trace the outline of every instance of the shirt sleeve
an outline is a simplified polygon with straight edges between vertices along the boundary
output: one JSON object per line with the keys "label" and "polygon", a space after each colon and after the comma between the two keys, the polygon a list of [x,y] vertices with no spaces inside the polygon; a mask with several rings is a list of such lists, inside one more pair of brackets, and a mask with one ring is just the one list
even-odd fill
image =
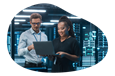
{"label": "shirt sleeve", "polygon": [[18,55],[21,56],[22,56],[28,53],[29,52],[27,46],[27,40],[25,35],[24,34],[23,32],[20,37],[18,48]]}
{"label": "shirt sleeve", "polygon": [[77,40],[74,42],[73,49],[73,55],[80,56],[81,56],[81,52],[79,44]]}

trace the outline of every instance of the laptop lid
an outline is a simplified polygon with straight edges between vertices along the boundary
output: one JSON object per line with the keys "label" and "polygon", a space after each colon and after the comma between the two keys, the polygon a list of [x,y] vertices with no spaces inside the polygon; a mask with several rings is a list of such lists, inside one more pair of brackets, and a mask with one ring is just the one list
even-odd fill
{"label": "laptop lid", "polygon": [[36,52],[37,55],[55,55],[55,53],[52,41],[39,41],[37,42],[33,42],[34,46],[34,48]]}

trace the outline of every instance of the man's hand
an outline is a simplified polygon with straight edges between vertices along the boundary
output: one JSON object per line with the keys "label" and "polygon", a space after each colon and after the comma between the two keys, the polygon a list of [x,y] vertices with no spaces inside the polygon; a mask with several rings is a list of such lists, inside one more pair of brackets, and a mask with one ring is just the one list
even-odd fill
{"label": "man's hand", "polygon": [[28,45],[28,49],[30,52],[33,48],[34,50],[34,45],[33,44],[29,46]]}

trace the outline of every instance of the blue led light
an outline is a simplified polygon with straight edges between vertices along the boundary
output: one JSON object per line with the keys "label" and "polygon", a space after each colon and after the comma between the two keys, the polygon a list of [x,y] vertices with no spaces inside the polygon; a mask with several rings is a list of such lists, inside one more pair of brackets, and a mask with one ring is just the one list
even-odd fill
{"label": "blue led light", "polygon": [[96,33],[96,31],[92,31],[92,33]]}
{"label": "blue led light", "polygon": [[82,47],[85,48],[87,47]]}
{"label": "blue led light", "polygon": [[85,38],[85,40],[88,40],[88,38]]}
{"label": "blue led light", "polygon": [[85,36],[87,35],[89,34],[85,34]]}
{"label": "blue led light", "polygon": [[86,29],[86,27],[81,27],[84,29]]}
{"label": "blue led light", "polygon": [[93,48],[95,48],[94,46]]}
{"label": "blue led light", "polygon": [[96,48],[99,50],[101,48]]}

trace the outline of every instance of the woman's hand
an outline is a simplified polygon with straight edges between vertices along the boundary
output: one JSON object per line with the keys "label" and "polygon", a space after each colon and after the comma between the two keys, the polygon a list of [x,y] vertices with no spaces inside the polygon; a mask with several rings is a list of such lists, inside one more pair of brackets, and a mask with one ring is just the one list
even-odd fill
{"label": "woman's hand", "polygon": [[60,52],[55,53],[60,55],[57,56],[57,57],[62,58],[68,53],[64,52],[60,51]]}

